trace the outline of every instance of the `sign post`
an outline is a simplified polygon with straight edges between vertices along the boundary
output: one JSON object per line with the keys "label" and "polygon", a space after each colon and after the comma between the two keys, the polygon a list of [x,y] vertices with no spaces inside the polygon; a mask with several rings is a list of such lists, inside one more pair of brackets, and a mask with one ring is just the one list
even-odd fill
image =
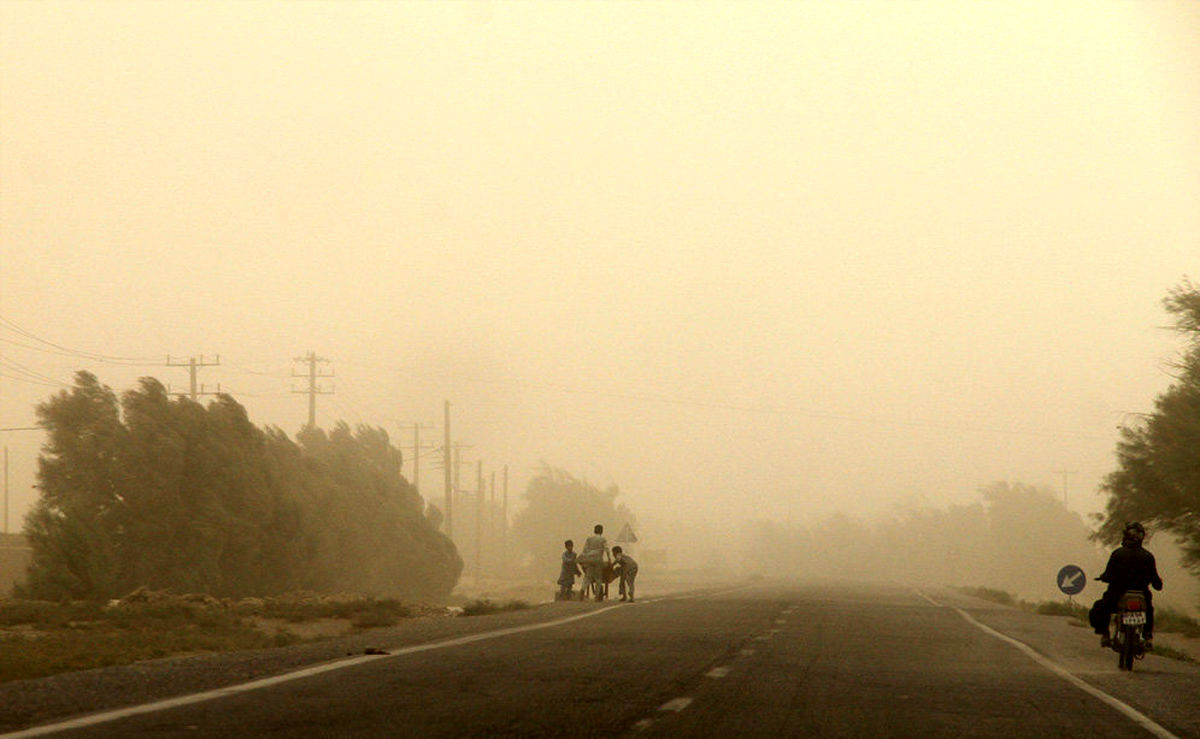
{"label": "sign post", "polygon": [[1069,603],[1074,606],[1073,596],[1081,593],[1086,585],[1086,577],[1084,571],[1078,565],[1066,565],[1059,570],[1056,580],[1058,586],[1061,591],[1068,596]]}

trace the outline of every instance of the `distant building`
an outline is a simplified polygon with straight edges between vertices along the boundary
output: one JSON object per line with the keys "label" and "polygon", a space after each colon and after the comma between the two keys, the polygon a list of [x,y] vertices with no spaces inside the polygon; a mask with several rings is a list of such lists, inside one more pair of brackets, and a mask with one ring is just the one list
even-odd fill
{"label": "distant building", "polygon": [[20,534],[0,534],[0,597],[8,597],[11,593],[14,585],[25,581],[27,569],[31,561],[32,551],[26,538]]}

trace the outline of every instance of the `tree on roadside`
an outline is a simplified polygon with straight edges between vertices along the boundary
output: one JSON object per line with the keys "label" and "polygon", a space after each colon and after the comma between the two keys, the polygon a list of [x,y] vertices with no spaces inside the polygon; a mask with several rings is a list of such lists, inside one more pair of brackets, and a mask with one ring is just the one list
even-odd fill
{"label": "tree on roadside", "polygon": [[32,561],[28,577],[28,588],[33,592],[73,598],[98,598],[110,596],[116,586],[116,543],[114,539],[120,505],[118,463],[126,432],[121,422],[116,395],[88,372],[79,372],[72,392],[61,392],[53,401],[37,406],[38,421],[48,432],[38,464],[39,497],[27,517],[25,531],[32,549]]}
{"label": "tree on roadside", "polygon": [[1174,383],[1156,399],[1154,411],[1136,423],[1122,428],[1117,450],[1118,468],[1106,477],[1102,489],[1108,496],[1105,513],[1101,517],[1097,538],[1109,544],[1119,542],[1124,522],[1136,520],[1167,531],[1176,537],[1184,553],[1183,562],[1192,572],[1200,574],[1200,286],[1185,280],[1163,300],[1166,309],[1173,317],[1175,331],[1188,343],[1179,362]]}
{"label": "tree on roadside", "polygon": [[602,489],[543,462],[527,485],[524,493],[525,507],[515,516],[512,527],[512,538],[518,555],[528,559],[535,572],[558,572],[563,540],[575,539],[577,550],[582,546],[582,539],[591,534],[595,524],[603,524],[611,545],[620,528],[627,523],[636,528],[637,523],[631,511],[622,503],[615,502],[621,493],[616,485]]}
{"label": "tree on roadside", "polygon": [[1091,533],[1083,517],[1067,509],[1052,492],[1025,483],[997,481],[979,488],[980,502],[943,508],[926,505],[904,505],[868,523],[839,513],[820,517],[801,527],[761,521],[748,530],[745,548],[748,563],[757,573],[828,577],[832,572],[845,579],[885,579],[950,585],[991,587],[1014,592],[1024,597],[1050,598],[1059,596],[1053,575],[1065,564],[1076,564],[1093,573],[1103,564],[1103,552],[1088,539]]}
{"label": "tree on roadside", "polygon": [[327,435],[319,429],[305,429],[297,443],[277,429],[254,427],[242,406],[225,394],[205,406],[186,399],[171,399],[157,379],[145,378],[118,399],[90,373],[79,372],[74,386],[37,406],[38,420],[48,434],[37,469],[40,495],[24,526],[34,552],[24,591],[36,597],[98,600],[123,595],[141,586],[225,596],[264,595],[303,588],[439,598],[450,593],[463,567],[453,544],[425,517],[425,503],[400,473],[400,454],[382,429],[339,424]]}

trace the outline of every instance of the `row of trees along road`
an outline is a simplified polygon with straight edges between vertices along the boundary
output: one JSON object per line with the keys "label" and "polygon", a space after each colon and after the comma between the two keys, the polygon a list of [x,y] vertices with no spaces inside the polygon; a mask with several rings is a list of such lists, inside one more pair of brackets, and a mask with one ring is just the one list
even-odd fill
{"label": "row of trees along road", "polygon": [[1125,521],[1139,520],[1153,528],[1164,530],[1175,536],[1183,550],[1183,562],[1193,574],[1200,574],[1200,287],[1186,280],[1170,292],[1164,300],[1165,309],[1173,316],[1174,329],[1185,342],[1185,348],[1177,365],[1174,381],[1156,400],[1153,412],[1142,417],[1139,422],[1123,427],[1117,450],[1118,468],[1107,476],[1103,488],[1109,497],[1097,537],[1107,543],[1119,542]]}
{"label": "row of trees along road", "polygon": [[1080,565],[1089,573],[1098,573],[1106,555],[1089,537],[1091,532],[1082,516],[1067,509],[1051,491],[1022,483],[999,481],[981,487],[978,502],[941,508],[912,505],[894,510],[869,523],[842,515],[832,515],[805,525],[783,526],[775,522],[757,521],[747,529],[743,550],[752,569],[765,574],[791,574],[827,576],[834,572],[849,579],[879,579],[994,588],[1031,598],[1050,598],[1059,596],[1053,577],[1058,568],[1069,563]]}
{"label": "row of trees along road", "polygon": [[34,553],[23,595],[42,598],[106,599],[143,587],[228,596],[266,595],[300,589],[361,592],[440,599],[452,590],[464,566],[452,542],[437,530],[436,510],[428,518],[421,496],[401,475],[401,455],[381,428],[339,424],[329,432],[309,426],[293,441],[277,427],[257,428],[234,398],[223,394],[206,407],[186,399],[171,399],[160,382],[148,377],[119,398],[90,373],[78,372],[73,386],[36,407],[39,423],[48,433],[37,471],[40,494],[24,525]]}

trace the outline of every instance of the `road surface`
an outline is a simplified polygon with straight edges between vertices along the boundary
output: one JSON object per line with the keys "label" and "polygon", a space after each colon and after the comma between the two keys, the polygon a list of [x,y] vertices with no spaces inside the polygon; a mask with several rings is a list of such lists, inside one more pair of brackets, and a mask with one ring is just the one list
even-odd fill
{"label": "road surface", "polygon": [[1016,737],[1200,737],[1200,666],[1150,655],[1130,674],[1117,671],[1115,653],[1099,649],[1091,634],[1062,618],[1041,616],[964,597],[947,590],[891,584],[755,584],[687,597],[666,597],[633,604],[560,603],[543,606],[515,626],[475,617],[471,631],[448,639],[390,646],[386,655],[356,656],[256,684],[180,698],[178,706],[145,705],[134,715],[93,714],[72,724],[45,724],[42,735],[98,737],[253,736],[563,736]]}

